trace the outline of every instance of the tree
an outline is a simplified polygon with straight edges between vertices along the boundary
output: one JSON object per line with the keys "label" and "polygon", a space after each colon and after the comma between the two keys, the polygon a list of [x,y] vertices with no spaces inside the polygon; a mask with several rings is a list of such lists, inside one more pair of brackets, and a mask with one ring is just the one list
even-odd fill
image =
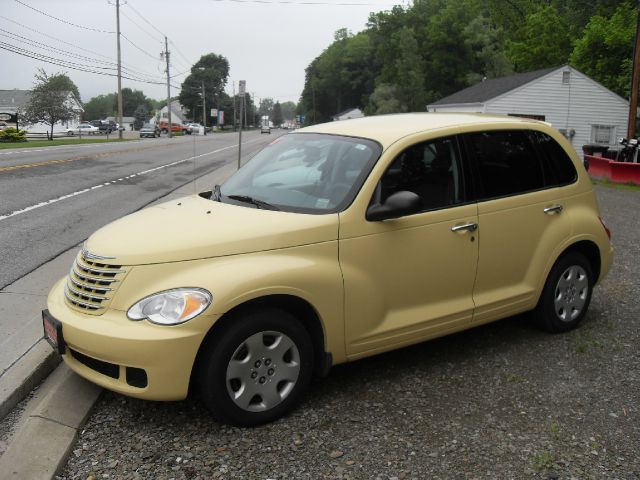
{"label": "tree", "polygon": [[220,108],[229,73],[229,61],[223,56],[212,53],[210,53],[200,57],[200,58],[191,68],[191,73],[186,77],[181,86],[181,90],[178,98],[180,102],[188,111],[189,115],[193,118],[202,117],[202,89],[204,85],[205,103],[214,108]]}
{"label": "tree", "polygon": [[[127,116],[129,117],[134,116],[137,108],[142,105],[149,112],[152,108],[151,100],[147,98],[143,92],[139,90],[133,90],[126,87],[122,89],[123,109],[123,116]],[[114,97],[114,103],[113,107],[114,111],[117,111],[117,93]]]}
{"label": "tree", "polygon": [[284,102],[281,104],[282,114],[283,116],[286,121],[292,121],[294,118],[296,114],[296,109],[297,107],[295,103],[290,101],[286,101],[288,102]]}
{"label": "tree", "polygon": [[626,3],[617,8],[609,19],[601,16],[593,16],[584,31],[583,37],[577,40],[570,59],[572,65],[620,95],[627,98],[629,93],[636,22],[636,10]]}
{"label": "tree", "polygon": [[406,107],[398,98],[397,90],[394,85],[386,84],[380,84],[374,91],[369,100],[369,104],[364,112],[371,115],[382,114],[397,113],[406,112]]}
{"label": "tree", "polygon": [[275,126],[281,125],[284,121],[283,114],[281,106],[279,102],[276,102],[273,107],[272,114],[272,121]]}
{"label": "tree", "polygon": [[134,113],[135,120],[134,118],[133,126],[135,130],[139,130],[142,126],[149,118],[149,111],[144,104],[140,104],[136,109]]}
{"label": "tree", "polygon": [[571,40],[566,22],[559,16],[557,10],[551,6],[544,6],[535,12],[528,14],[522,26],[514,40],[508,41],[506,49],[508,57],[514,64],[516,71],[523,72],[549,67],[556,66],[567,63],[571,50]]}
{"label": "tree", "polygon": [[262,99],[261,99],[258,111],[260,116],[267,116],[271,117],[274,105],[274,102],[272,98],[264,98]]}
{"label": "tree", "polygon": [[75,109],[75,105],[69,99],[69,93],[73,94],[69,88],[73,83],[65,73],[57,73],[49,76],[43,69],[39,69],[35,76],[36,81],[28,102],[22,116],[27,124],[43,123],[51,126],[50,139],[53,140],[53,131],[55,123],[69,121],[75,118],[78,114]]}
{"label": "tree", "polygon": [[116,109],[114,107],[116,94],[110,93],[112,94],[101,95],[91,98],[88,102],[84,104],[84,108],[83,119],[88,121],[89,120],[104,119],[109,116],[115,116]]}

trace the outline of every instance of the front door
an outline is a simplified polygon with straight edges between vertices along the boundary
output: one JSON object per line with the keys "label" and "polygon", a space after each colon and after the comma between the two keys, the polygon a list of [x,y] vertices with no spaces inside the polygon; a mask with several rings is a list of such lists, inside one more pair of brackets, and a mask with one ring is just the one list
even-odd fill
{"label": "front door", "polygon": [[[463,328],[470,323],[474,307],[472,295],[478,255],[477,228],[477,205],[466,202],[462,167],[455,137],[449,137],[416,143],[402,151],[393,159],[378,183],[372,202],[382,202],[396,191],[411,191],[421,196],[423,209],[420,213],[386,221],[368,222],[364,219],[341,219],[339,257],[344,279],[345,299],[345,330],[347,354],[352,359],[414,343]],[[360,221],[358,228],[352,223]]]}

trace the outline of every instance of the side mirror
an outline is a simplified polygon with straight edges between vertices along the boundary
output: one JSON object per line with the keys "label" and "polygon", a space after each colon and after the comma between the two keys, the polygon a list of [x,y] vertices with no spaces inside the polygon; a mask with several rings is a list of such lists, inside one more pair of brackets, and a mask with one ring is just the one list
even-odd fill
{"label": "side mirror", "polygon": [[366,213],[366,219],[369,221],[379,221],[396,218],[419,212],[422,207],[422,201],[418,195],[409,191],[399,191],[389,196],[384,203],[369,206]]}
{"label": "side mirror", "polygon": [[585,158],[584,157],[583,162],[584,166],[587,172],[589,169],[589,161]]}

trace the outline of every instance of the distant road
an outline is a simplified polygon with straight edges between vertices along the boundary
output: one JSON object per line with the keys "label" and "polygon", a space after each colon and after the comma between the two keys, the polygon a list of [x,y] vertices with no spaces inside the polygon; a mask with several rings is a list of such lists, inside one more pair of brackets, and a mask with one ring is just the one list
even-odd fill
{"label": "distant road", "polygon": [[[98,228],[122,216],[133,212],[194,179],[218,168],[230,161],[237,161],[238,134],[229,133],[203,136],[153,139],[109,144],[94,144],[0,151],[0,290],[62,252],[82,241]],[[278,136],[274,130],[275,135],[262,135],[258,132],[243,132],[243,161]],[[148,232],[150,237],[162,232]]]}

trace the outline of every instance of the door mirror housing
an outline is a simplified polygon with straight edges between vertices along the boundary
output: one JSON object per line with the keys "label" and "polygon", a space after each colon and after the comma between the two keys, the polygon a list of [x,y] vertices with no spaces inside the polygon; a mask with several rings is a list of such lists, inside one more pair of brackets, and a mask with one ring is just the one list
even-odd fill
{"label": "door mirror housing", "polygon": [[408,191],[400,191],[392,194],[382,203],[369,206],[366,213],[366,219],[369,221],[381,221],[389,219],[397,218],[419,212],[422,207],[422,202],[420,197],[415,193]]}
{"label": "door mirror housing", "polygon": [[584,158],[583,161],[584,166],[587,172],[589,170],[589,166],[590,166],[588,159]]}

